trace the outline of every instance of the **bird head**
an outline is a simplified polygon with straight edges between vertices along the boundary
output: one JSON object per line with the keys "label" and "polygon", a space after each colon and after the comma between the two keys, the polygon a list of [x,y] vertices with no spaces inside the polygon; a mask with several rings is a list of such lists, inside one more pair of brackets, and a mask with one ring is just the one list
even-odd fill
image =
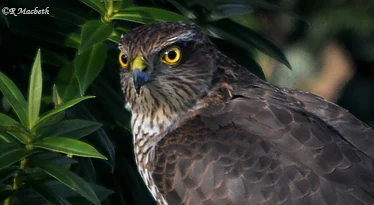
{"label": "bird head", "polygon": [[148,112],[162,108],[171,112],[185,111],[193,106],[200,97],[206,94],[211,85],[213,73],[215,69],[215,48],[210,42],[194,24],[179,22],[172,23],[160,23],[145,25],[134,29],[121,37],[119,45],[120,52],[119,59],[121,66],[120,72],[121,84],[125,97],[127,109]]}

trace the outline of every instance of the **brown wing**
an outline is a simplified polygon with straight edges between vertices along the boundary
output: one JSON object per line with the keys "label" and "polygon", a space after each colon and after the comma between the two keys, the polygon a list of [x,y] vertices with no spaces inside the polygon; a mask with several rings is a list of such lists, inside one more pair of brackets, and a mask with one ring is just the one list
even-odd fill
{"label": "brown wing", "polygon": [[[314,114],[326,122],[335,129],[350,143],[366,154],[372,158],[374,158],[374,130],[370,127],[359,120],[354,116],[346,110],[333,103],[330,102],[318,96],[308,93],[303,92],[296,90],[284,90],[289,93],[296,99],[303,102],[302,107],[307,111]],[[357,105],[359,107],[359,101]]]}
{"label": "brown wing", "polygon": [[316,115],[303,109],[304,105],[287,95],[279,89],[270,89],[259,86],[238,94],[228,103],[218,106],[208,108],[160,141],[156,149],[156,161],[153,176],[157,185],[169,204],[204,205],[220,205],[229,204],[233,205],[256,204],[310,204],[314,205],[333,204],[374,204],[374,169],[373,160],[348,142],[338,130],[332,127]]}

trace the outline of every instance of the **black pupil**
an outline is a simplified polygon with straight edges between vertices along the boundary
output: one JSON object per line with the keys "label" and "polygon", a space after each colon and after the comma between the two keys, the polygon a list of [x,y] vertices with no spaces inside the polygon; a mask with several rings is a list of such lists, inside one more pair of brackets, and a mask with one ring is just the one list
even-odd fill
{"label": "black pupil", "polygon": [[167,55],[169,56],[167,57],[171,60],[174,60],[176,58],[177,54],[175,51],[169,51]]}
{"label": "black pupil", "polygon": [[126,55],[122,55],[122,57],[121,58],[123,63],[126,64],[127,64],[127,61],[128,59]]}

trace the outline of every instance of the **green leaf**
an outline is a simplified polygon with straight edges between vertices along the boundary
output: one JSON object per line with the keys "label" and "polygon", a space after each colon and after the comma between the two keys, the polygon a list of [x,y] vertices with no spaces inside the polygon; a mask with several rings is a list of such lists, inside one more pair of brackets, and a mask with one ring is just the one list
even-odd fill
{"label": "green leaf", "polygon": [[122,0],[122,6],[125,7],[129,7],[134,3],[133,0]]}
{"label": "green leaf", "polygon": [[239,48],[235,45],[233,45],[230,41],[226,41],[221,39],[216,38],[212,38],[211,41],[220,49],[222,53],[232,59],[236,62],[244,67],[252,73],[264,80],[266,80],[266,78],[260,65],[253,59],[254,57],[247,50],[243,48]]}
{"label": "green leaf", "polygon": [[19,167],[15,166],[11,166],[0,170],[0,183],[4,181],[5,180],[6,180],[11,177],[18,171]]}
{"label": "green leaf", "polygon": [[27,134],[23,132],[13,131],[15,132],[8,132],[8,134],[9,134],[19,141],[20,142],[24,144],[26,144],[28,134]]}
{"label": "green leaf", "polygon": [[270,39],[265,36],[258,33],[244,26],[230,20],[226,19],[222,19],[222,20],[211,22],[206,26],[206,30],[208,30],[212,36],[217,36],[223,39],[229,40],[239,46],[248,50],[252,46],[256,48],[266,54],[276,59],[281,62],[289,68],[291,68],[290,64],[286,57],[280,48],[275,45]]}
{"label": "green leaf", "polygon": [[[107,15],[108,15],[110,16],[113,12],[114,8],[113,7],[113,0],[105,0],[104,2],[105,8],[107,11]],[[117,0],[120,1],[122,0]]]}
{"label": "green leaf", "polygon": [[24,126],[27,126],[28,123],[27,118],[26,112],[27,108],[27,103],[19,89],[16,86],[10,79],[1,72],[0,73],[0,90],[6,98],[11,106],[17,115],[17,116]]}
{"label": "green leaf", "polygon": [[[13,201],[15,202],[14,204],[21,205],[48,205],[43,198],[32,189],[29,186],[27,189],[22,187],[24,189],[22,189],[15,191],[15,195],[13,199],[14,199]],[[12,205],[13,203],[12,201]],[[48,176],[49,178],[49,175]]]}
{"label": "green leaf", "polygon": [[71,205],[67,200],[53,192],[50,188],[51,187],[46,186],[40,182],[38,181],[34,181],[34,180],[29,178],[29,179],[26,180],[27,184],[31,186],[31,188],[35,190],[45,201],[52,205]]}
{"label": "green leaf", "polygon": [[66,120],[43,129],[42,134],[44,136],[62,136],[75,139],[79,139],[92,133],[99,129],[102,125],[102,124],[96,122],[85,120],[74,119],[72,120]]}
{"label": "green leaf", "polygon": [[147,7],[132,7],[128,8],[122,9],[115,13],[111,18],[113,20],[123,20],[145,24],[168,21],[170,22],[181,21],[187,21],[187,22],[191,21],[187,18],[181,15],[167,10],[155,8]]}
{"label": "green leaf", "polygon": [[68,84],[56,84],[58,92],[61,94],[62,103],[69,101],[76,98],[76,97],[80,96],[79,84],[77,79],[75,77],[74,80],[72,83]]}
{"label": "green leaf", "polygon": [[[73,83],[76,78],[75,76],[74,67],[74,62],[71,62],[62,67],[55,80],[56,84],[69,84]],[[59,89],[59,91],[61,95],[61,91]]]}
{"label": "green leaf", "polygon": [[15,143],[7,143],[3,144],[0,144],[0,151],[1,149],[0,156],[0,169],[6,168],[14,163],[19,161],[28,155],[27,150],[20,146],[19,144]]}
{"label": "green leaf", "polygon": [[114,193],[113,191],[106,188],[102,186],[96,184],[90,183],[91,186],[94,191],[100,200],[104,200],[105,199],[110,195]]}
{"label": "green leaf", "polygon": [[76,56],[75,63],[75,69],[80,89],[80,93],[82,97],[88,87],[93,81],[97,76],[101,70],[104,64],[106,57],[107,50],[106,45],[107,44],[101,43],[97,44],[90,49],[85,52],[81,54]]}
{"label": "green leaf", "polygon": [[95,10],[99,12],[100,14],[105,15],[106,13],[106,11],[104,5],[104,1],[102,0],[79,0],[90,7]]}
{"label": "green leaf", "polygon": [[57,90],[60,95],[61,99],[63,103],[73,99],[79,96],[80,96],[79,90],[79,86],[78,81],[76,77],[75,72],[74,62],[65,65],[60,71],[57,76],[55,81],[57,88]]}
{"label": "green leaf", "polygon": [[72,33],[68,35],[65,40],[64,44],[65,46],[78,49],[81,42],[80,35],[76,33]]}
{"label": "green leaf", "polygon": [[60,122],[65,118],[65,111],[61,111],[63,112],[60,112],[47,118],[41,122],[37,125],[37,133],[40,133],[40,129],[41,130],[44,128]]}
{"label": "green leaf", "polygon": [[122,125],[126,129],[130,132],[131,132],[131,128],[130,121],[131,116],[129,112],[125,109],[123,109],[123,106],[124,102],[122,97],[115,91],[114,91],[112,87],[108,86],[107,82],[103,81],[101,78],[97,78],[99,79],[93,84],[92,89],[93,87],[93,92],[98,96],[97,100],[102,104],[107,114],[112,117],[113,120],[115,120]]}
{"label": "green leaf", "polygon": [[113,0],[113,11],[116,12],[122,8],[129,7],[131,5],[132,1],[133,0]]}
{"label": "green leaf", "polygon": [[101,147],[108,157],[109,161],[112,165],[112,167],[115,162],[115,148],[112,142],[109,137],[105,132],[103,129],[99,129],[96,135],[97,135],[97,139],[100,144]]}
{"label": "green leaf", "polygon": [[41,103],[45,105],[49,105],[53,103],[53,96],[47,95],[45,97],[44,95],[41,99]]}
{"label": "green leaf", "polygon": [[107,11],[108,16],[109,16],[113,13],[117,12],[122,8],[128,7],[132,4],[132,0],[105,0],[104,3],[105,3],[105,7]]}
{"label": "green leaf", "polygon": [[40,49],[38,49],[37,54],[34,61],[31,73],[29,89],[28,108],[28,114],[29,128],[31,131],[35,125],[37,121],[39,116],[41,100],[42,92],[42,77],[41,64]]}
{"label": "green leaf", "polygon": [[[46,184],[50,187],[52,191],[69,200],[71,203],[75,204],[84,205],[88,205],[87,201],[75,192],[57,181],[52,181],[52,180],[45,183]],[[93,183],[88,183],[96,194],[100,201],[106,199],[109,195],[114,193],[113,191],[106,188]]]}
{"label": "green leaf", "polygon": [[1,125],[0,123],[0,131],[11,132],[27,132],[27,131],[24,127],[16,125]]}
{"label": "green leaf", "polygon": [[15,192],[12,187],[13,186],[8,185],[6,186],[1,190],[0,191],[0,202],[4,201],[7,198],[15,193]]}
{"label": "green leaf", "polygon": [[82,101],[87,99],[94,98],[94,96],[84,96],[86,97],[82,97],[74,99],[63,104],[58,107],[43,114],[39,119],[37,123],[37,125],[45,120],[50,117],[73,106]]}
{"label": "green leaf", "polygon": [[[103,151],[111,164],[112,167],[115,161],[115,149],[113,144],[109,137],[105,132],[104,128],[100,128],[95,132],[94,132],[92,137],[89,138],[95,140],[94,143],[100,146],[100,150],[102,150]],[[91,121],[97,121],[90,111],[88,109],[86,105],[82,105],[81,107],[80,105],[77,111],[80,113],[81,116],[85,116],[85,118]],[[124,110],[122,105],[122,110],[118,109],[114,109],[116,110],[120,112],[121,113],[116,113],[119,115],[124,114],[128,114],[128,112]],[[120,119],[125,119],[125,122],[129,122],[131,118],[122,118]],[[96,83],[94,83],[94,91],[96,94]],[[103,112],[108,112],[112,109],[107,109],[109,110],[107,110]],[[108,104],[109,107],[114,104]],[[113,99],[111,98],[110,97],[109,101]],[[98,81],[101,81],[99,77]],[[120,107],[120,104],[116,106]],[[123,100],[122,102],[121,100],[122,104],[123,106]],[[129,131],[130,133],[131,135],[131,131]],[[107,102],[106,100],[104,103]],[[111,114],[108,115],[111,116]]]}
{"label": "green leaf", "polygon": [[66,156],[68,155],[55,152],[39,152],[41,153],[36,153],[32,156],[38,157],[36,158],[47,161],[54,164],[55,165],[69,165],[78,163],[78,161],[77,160],[81,158],[72,159],[74,158],[71,158]]}
{"label": "green leaf", "polygon": [[46,137],[48,138],[43,138],[38,140],[34,142],[33,146],[36,147],[53,151],[77,156],[98,158],[107,160],[107,158],[98,152],[95,148],[88,144],[80,141],[78,140],[62,137]]}
{"label": "green leaf", "polygon": [[81,174],[82,172],[82,175],[87,182],[95,182],[97,181],[97,177],[96,168],[95,168],[93,163],[91,159],[89,158],[77,158],[77,160],[79,163],[79,169]]}
{"label": "green leaf", "polygon": [[111,34],[108,38],[108,40],[109,40],[117,44],[119,43],[120,38],[120,34],[121,32],[115,29],[114,29]]}
{"label": "green leaf", "polygon": [[100,43],[108,39],[108,38],[111,34],[113,30],[113,28],[112,24],[103,23],[102,21],[98,20],[91,20],[93,21],[89,21],[83,25],[82,31],[81,34],[81,42],[78,54],[81,54],[96,44]]}
{"label": "green leaf", "polygon": [[6,143],[10,143],[15,142],[15,141],[12,136],[11,137],[8,133],[4,132],[0,132],[0,144]]}
{"label": "green leaf", "polygon": [[20,125],[19,123],[12,118],[2,113],[0,113],[0,125],[4,126],[11,125]]}
{"label": "green leaf", "polygon": [[[28,167],[24,169],[23,170],[26,175],[31,178],[35,180],[43,181],[50,180],[50,176],[46,173],[40,168],[38,167],[32,166],[32,168]],[[33,158],[35,158],[35,156],[33,155],[28,159]],[[50,163],[54,163],[55,162],[47,161]],[[52,153],[51,151],[50,153]]]}
{"label": "green leaf", "polygon": [[59,166],[54,165],[47,162],[39,159],[33,158],[30,162],[37,166],[44,170],[44,171],[59,181],[72,189],[84,197],[91,202],[96,205],[100,205],[100,201],[93,190],[89,184],[77,175],[76,174],[65,169]]}
{"label": "green leaf", "polygon": [[9,142],[13,140],[9,139],[10,136],[5,133],[8,132],[11,134],[11,135],[19,140],[24,143],[26,142],[26,136],[25,132],[27,132],[24,127],[23,127],[16,121],[8,116],[1,113],[0,114],[0,130],[7,131],[5,132],[4,132],[2,136],[0,132],[0,134],[2,139]]}

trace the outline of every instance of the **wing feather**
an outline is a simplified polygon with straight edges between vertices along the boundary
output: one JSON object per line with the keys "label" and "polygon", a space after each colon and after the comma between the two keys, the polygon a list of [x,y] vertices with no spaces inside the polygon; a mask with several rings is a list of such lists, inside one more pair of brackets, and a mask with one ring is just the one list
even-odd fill
{"label": "wing feather", "polygon": [[306,111],[311,113],[317,116],[327,123],[339,132],[347,141],[351,143],[360,150],[372,158],[374,158],[374,130],[369,126],[359,120],[354,116],[346,110],[333,103],[313,94],[300,91],[296,90],[284,90],[296,99],[302,102],[302,106]]}
{"label": "wing feather", "polygon": [[[256,204],[309,204],[313,205],[334,204],[371,204],[374,200],[374,165],[372,155],[372,150],[361,142],[371,142],[370,129],[361,123],[348,124],[353,121],[349,113],[326,102],[318,107],[318,102],[312,97],[307,95],[279,89],[270,89],[264,85],[236,93],[237,97],[226,103],[207,107],[196,116],[162,139],[156,147],[156,164],[153,174],[156,183],[169,204],[175,204],[196,205],[200,204],[209,205],[229,204],[233,205]],[[359,135],[360,128],[364,128],[365,136],[361,139],[357,139],[349,134]],[[326,112],[321,110],[325,108],[329,109],[331,105],[335,108]],[[336,120],[332,115],[336,115],[340,118]],[[344,124],[348,128],[341,128]]]}

